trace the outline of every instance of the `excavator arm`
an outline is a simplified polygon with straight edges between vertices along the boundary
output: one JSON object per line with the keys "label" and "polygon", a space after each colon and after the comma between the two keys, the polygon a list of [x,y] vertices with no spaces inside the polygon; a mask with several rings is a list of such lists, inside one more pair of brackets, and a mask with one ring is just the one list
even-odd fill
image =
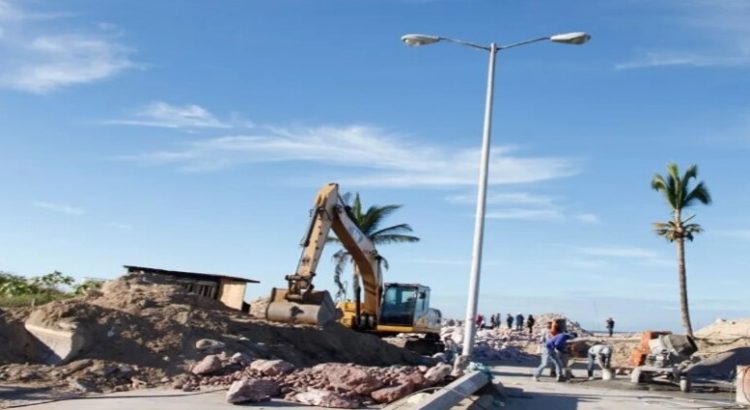
{"label": "excavator arm", "polygon": [[361,279],[364,290],[364,299],[360,310],[371,317],[377,317],[379,310],[382,282],[382,276],[379,271],[378,256],[373,243],[359,228],[349,215],[338,193],[338,184],[331,183],[325,186],[318,192],[311,215],[309,227],[301,243],[302,251],[295,273],[285,277],[288,283],[287,289],[273,288],[270,303],[266,312],[266,319],[274,321],[291,323],[324,324],[336,319],[336,309],[328,291],[314,291],[313,279],[329,233],[332,229],[352,258],[355,264],[355,268]]}

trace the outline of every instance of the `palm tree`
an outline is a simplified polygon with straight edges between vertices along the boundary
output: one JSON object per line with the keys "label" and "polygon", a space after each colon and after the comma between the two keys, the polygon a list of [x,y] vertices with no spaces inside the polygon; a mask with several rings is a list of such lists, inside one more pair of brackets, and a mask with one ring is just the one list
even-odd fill
{"label": "palm tree", "polygon": [[[401,205],[370,206],[364,213],[359,193],[355,194],[354,202],[350,204],[351,193],[343,195],[343,201],[347,205],[350,217],[358,226],[362,232],[376,245],[394,243],[417,242],[421,239],[410,234],[413,230],[409,224],[401,224],[381,228],[384,219],[403,206]],[[334,281],[338,288],[336,298],[340,299],[346,295],[346,286],[341,280],[345,267],[351,260],[350,254],[344,248],[332,255],[335,262]],[[386,259],[378,255],[378,262],[387,270],[389,265]],[[359,279],[354,271],[353,278],[353,288],[358,289]],[[341,243],[338,238],[331,236],[326,241]]]}
{"label": "palm tree", "polygon": [[712,200],[706,185],[701,181],[691,189],[690,184],[691,179],[697,179],[698,170],[696,165],[691,165],[681,177],[677,164],[670,162],[667,166],[667,174],[663,176],[657,173],[653,177],[651,183],[652,188],[663,195],[672,213],[672,220],[665,222],[657,222],[653,224],[655,232],[669,241],[676,243],[680,300],[680,304],[683,326],[688,335],[693,335],[688,306],[684,243],[685,238],[693,242],[694,235],[703,231],[702,227],[695,223],[686,223],[695,218],[695,214],[683,220],[683,209],[699,203],[706,205],[710,204]]}

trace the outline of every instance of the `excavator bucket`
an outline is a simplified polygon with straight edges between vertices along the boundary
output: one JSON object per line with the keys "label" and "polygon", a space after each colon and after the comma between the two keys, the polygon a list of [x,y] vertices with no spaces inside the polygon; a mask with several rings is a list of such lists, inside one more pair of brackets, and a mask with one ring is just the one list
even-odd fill
{"label": "excavator bucket", "polygon": [[336,320],[336,308],[330,294],[326,291],[314,291],[307,295],[306,300],[297,302],[286,299],[287,289],[272,288],[271,300],[266,311],[266,319],[270,321],[299,324],[324,325]]}

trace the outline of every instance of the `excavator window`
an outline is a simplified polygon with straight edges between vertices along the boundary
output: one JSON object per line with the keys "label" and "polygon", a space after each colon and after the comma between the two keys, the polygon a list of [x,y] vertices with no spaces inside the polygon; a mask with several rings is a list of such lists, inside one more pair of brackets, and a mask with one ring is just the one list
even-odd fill
{"label": "excavator window", "polygon": [[383,299],[383,303],[381,309],[380,323],[384,324],[401,325],[413,325],[415,310],[417,306],[417,299],[421,296],[414,287],[410,287],[390,286],[386,288]]}

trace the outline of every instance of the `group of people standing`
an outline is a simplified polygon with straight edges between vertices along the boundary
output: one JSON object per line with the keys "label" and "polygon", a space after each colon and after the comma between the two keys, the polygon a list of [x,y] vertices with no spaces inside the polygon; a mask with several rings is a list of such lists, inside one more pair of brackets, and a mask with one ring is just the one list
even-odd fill
{"label": "group of people standing", "polygon": [[[528,329],[530,335],[532,335],[534,326],[536,321],[532,314],[529,314],[527,318],[519,312],[515,317],[508,313],[505,319],[508,328],[512,330],[523,331],[524,329],[524,324]],[[476,321],[475,325],[479,328],[486,328],[488,327],[492,329],[500,328],[502,325],[502,316],[499,312],[490,316],[489,324],[485,323],[485,318],[482,314],[477,315]]]}

